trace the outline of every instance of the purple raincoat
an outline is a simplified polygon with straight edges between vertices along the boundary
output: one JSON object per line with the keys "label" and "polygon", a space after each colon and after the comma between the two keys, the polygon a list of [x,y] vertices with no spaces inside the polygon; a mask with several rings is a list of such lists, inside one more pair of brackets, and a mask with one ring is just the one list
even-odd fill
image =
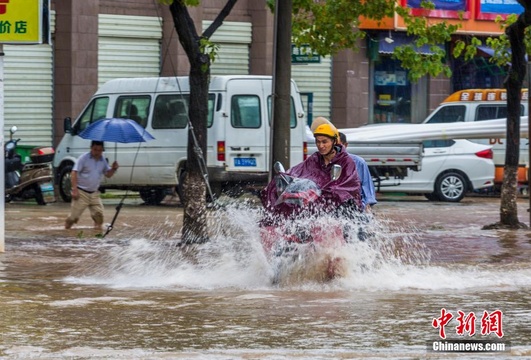
{"label": "purple raincoat", "polygon": [[[355,162],[351,158],[342,145],[336,145],[336,149],[337,153],[329,164],[325,165],[323,157],[319,152],[315,152],[303,162],[289,169],[286,173],[293,177],[309,179],[313,181],[321,188],[322,194],[318,204],[325,210],[332,209],[345,202],[351,200],[357,207],[361,209],[361,185],[360,180],[357,174]],[[261,193],[261,198],[264,208],[273,213],[282,213],[286,215],[293,210],[289,206],[275,205],[277,198],[277,194],[275,181],[273,179]],[[330,175],[331,169],[333,164],[339,164],[342,168],[341,176],[337,180],[330,183]]]}

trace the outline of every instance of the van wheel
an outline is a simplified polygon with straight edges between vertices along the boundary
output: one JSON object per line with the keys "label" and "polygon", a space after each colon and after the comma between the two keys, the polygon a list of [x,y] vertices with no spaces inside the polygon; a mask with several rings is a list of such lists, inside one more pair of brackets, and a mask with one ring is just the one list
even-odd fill
{"label": "van wheel", "polygon": [[40,187],[37,183],[34,187],[35,197],[36,201],[38,205],[46,205],[46,201],[45,201]]}
{"label": "van wheel", "polygon": [[63,201],[68,203],[72,200],[71,196],[71,192],[72,188],[71,185],[71,177],[72,165],[65,165],[61,170],[59,180],[59,192],[61,197]]}
{"label": "van wheel", "polygon": [[149,189],[139,191],[140,195],[140,196],[147,206],[148,205],[158,205],[163,201],[166,196],[166,189],[156,188],[147,188]]}
{"label": "van wheel", "polygon": [[435,189],[435,193],[441,201],[452,202],[458,202],[462,200],[465,195],[467,188],[467,183],[464,177],[460,173],[456,172],[449,172],[443,174],[439,176],[436,182]]}

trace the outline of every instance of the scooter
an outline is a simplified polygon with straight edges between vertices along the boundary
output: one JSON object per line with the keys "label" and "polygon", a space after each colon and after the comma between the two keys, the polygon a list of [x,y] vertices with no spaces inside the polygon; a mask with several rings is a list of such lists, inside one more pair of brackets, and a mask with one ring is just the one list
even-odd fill
{"label": "scooter", "polygon": [[5,199],[6,203],[16,199],[24,200],[34,198],[40,206],[48,203],[55,202],[55,196],[53,182],[53,170],[52,163],[55,151],[52,147],[37,147],[31,150],[30,155],[31,160],[23,165],[20,155],[16,154],[17,143],[21,140],[12,138],[18,127],[14,126],[10,129],[10,139],[5,145]]}
{"label": "scooter", "polygon": [[[277,174],[274,179],[278,198],[272,207],[264,210],[260,225],[261,231],[260,235],[263,248],[269,261],[275,267],[274,283],[278,283],[280,274],[298,262],[304,262],[310,257],[323,259],[323,280],[330,280],[341,274],[343,258],[335,256],[323,256],[346,245],[347,241],[341,221],[333,219],[337,209],[331,210],[326,202],[321,201],[322,189],[310,179],[296,178],[286,174],[281,164],[277,162],[273,165]],[[333,183],[340,177],[342,170],[341,166],[334,164],[330,176],[330,181],[324,188]]]}

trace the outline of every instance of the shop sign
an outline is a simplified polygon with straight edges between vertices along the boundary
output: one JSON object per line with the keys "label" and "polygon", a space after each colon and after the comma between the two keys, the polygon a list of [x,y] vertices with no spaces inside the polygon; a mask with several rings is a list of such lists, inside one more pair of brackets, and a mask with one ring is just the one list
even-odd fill
{"label": "shop sign", "polygon": [[405,71],[388,72],[384,71],[375,71],[375,86],[407,86],[407,75]]}
{"label": "shop sign", "polygon": [[321,59],[320,55],[312,50],[309,45],[303,45],[299,46],[292,44],[291,49],[291,62],[295,64],[306,63],[320,63]]}
{"label": "shop sign", "polygon": [[21,43],[24,44],[39,44],[43,42],[43,0],[0,0],[0,43],[13,44]]}

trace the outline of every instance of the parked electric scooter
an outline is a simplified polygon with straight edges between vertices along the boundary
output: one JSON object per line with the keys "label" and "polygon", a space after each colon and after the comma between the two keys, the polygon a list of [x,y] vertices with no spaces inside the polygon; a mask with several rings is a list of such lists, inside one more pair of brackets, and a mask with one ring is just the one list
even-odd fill
{"label": "parked electric scooter", "polygon": [[55,197],[53,183],[53,170],[52,163],[54,155],[54,149],[51,147],[37,147],[31,150],[30,157],[31,161],[23,164],[20,156],[16,152],[17,144],[21,139],[13,140],[13,134],[17,131],[17,127],[13,126],[10,130],[10,140],[5,143],[5,199],[6,203],[14,199],[20,199],[22,200],[34,198],[40,206],[51,202],[55,202]]}

